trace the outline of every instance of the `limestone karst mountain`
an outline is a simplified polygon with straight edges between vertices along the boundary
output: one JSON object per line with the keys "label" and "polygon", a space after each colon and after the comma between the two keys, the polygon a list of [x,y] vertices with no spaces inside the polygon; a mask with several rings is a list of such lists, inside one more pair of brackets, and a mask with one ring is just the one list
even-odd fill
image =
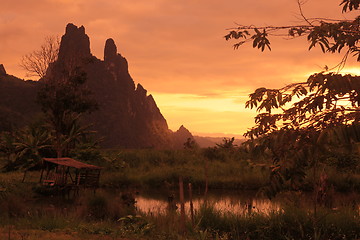
{"label": "limestone karst mountain", "polygon": [[[118,52],[115,43],[112,39],[107,39],[104,48],[104,60],[101,60],[91,54],[89,37],[86,35],[84,26],[78,27],[71,23],[67,25],[65,35],[62,36],[58,58],[59,59],[50,66],[44,79],[52,80],[58,79],[65,69],[71,70],[76,67],[80,67],[87,75],[86,86],[93,94],[93,96],[99,106],[98,110],[85,117],[86,122],[93,124],[93,128],[97,131],[98,136],[104,137],[103,145],[107,147],[126,147],[130,148],[134,147],[139,148],[153,147],[158,148],[175,148],[181,140],[169,129],[166,121],[156,104],[152,95],[148,95],[146,90],[140,83],[136,86],[129,73],[127,60]],[[2,80],[1,74],[6,75],[5,69],[2,71],[0,66],[0,84]],[[187,138],[182,140],[185,142]]]}
{"label": "limestone karst mountain", "polygon": [[66,32],[61,41],[58,60],[52,66],[47,74],[54,76],[60,74],[63,67],[71,68],[80,66],[87,74],[87,85],[94,94],[94,97],[99,106],[99,110],[86,117],[88,121],[94,124],[94,127],[100,136],[104,136],[104,145],[112,147],[118,146],[131,147],[161,147],[169,145],[172,141],[171,134],[165,119],[162,115],[151,95],[147,95],[147,91],[139,84],[136,86],[128,71],[128,63],[124,57],[117,53],[117,47],[112,39],[108,39],[105,44],[104,53],[104,60],[100,60],[91,54],[89,37],[86,35],[84,27],[78,27],[72,24],[68,24],[66,28]]}

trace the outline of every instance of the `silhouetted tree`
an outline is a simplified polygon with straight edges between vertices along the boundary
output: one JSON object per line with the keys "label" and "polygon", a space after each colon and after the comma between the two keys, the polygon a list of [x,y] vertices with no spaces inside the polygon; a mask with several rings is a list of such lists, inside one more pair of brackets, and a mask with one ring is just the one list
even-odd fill
{"label": "silhouetted tree", "polygon": [[91,112],[97,109],[97,104],[91,95],[91,92],[84,85],[86,78],[86,74],[79,67],[74,70],[68,71],[64,71],[60,77],[49,77],[44,83],[38,94],[38,100],[45,114],[49,124],[49,129],[51,129],[55,149],[56,149],[58,157],[62,157],[63,153],[67,154],[69,150],[76,142],[79,137],[86,133],[87,129],[86,127],[82,127],[79,124],[81,114]]}
{"label": "silhouetted tree", "polygon": [[[229,33],[225,37],[226,40],[239,40],[232,46],[236,49],[246,43],[252,42],[252,46],[263,51],[267,49],[271,50],[269,37],[271,36],[275,37],[284,36],[292,38],[306,36],[310,44],[309,46],[309,50],[316,46],[319,46],[323,52],[328,52],[333,53],[340,52],[345,50],[345,55],[340,65],[343,65],[350,54],[357,57],[357,60],[360,60],[360,56],[359,41],[360,37],[358,27],[359,29],[360,16],[359,16],[352,20],[337,20],[318,18],[306,18],[302,11],[302,2],[298,0],[298,3],[301,15],[303,19],[303,24],[296,25],[276,26],[264,26],[244,25],[238,24],[238,26],[230,29]],[[359,0],[342,0],[340,4],[343,12],[358,10],[359,6]]]}
{"label": "silhouetted tree", "polygon": [[218,144],[216,144],[217,147],[225,149],[232,149],[237,146],[234,144],[235,138],[233,137],[231,138],[223,138],[223,139],[222,143]]}
{"label": "silhouetted tree", "polygon": [[58,37],[49,36],[45,38],[45,42],[41,45],[39,50],[35,50],[32,52],[23,56],[20,63],[20,67],[21,67],[28,72],[26,76],[30,77],[37,76],[42,79],[46,74],[48,68],[50,64],[56,61],[58,56],[59,51],[60,41]]}
{"label": "silhouetted tree", "polygon": [[[254,153],[264,155],[272,159],[274,163],[272,167],[271,184],[268,194],[272,196],[283,188],[285,182],[290,186],[295,187],[302,183],[305,176],[305,170],[312,166],[314,170],[314,180],[316,176],[320,157],[325,151],[333,150],[335,142],[345,141],[353,144],[360,139],[350,136],[351,129],[358,129],[360,116],[359,106],[360,102],[360,77],[348,74],[344,75],[338,72],[332,72],[325,68],[325,71],[311,75],[307,81],[289,84],[284,87],[277,89],[259,88],[249,95],[250,99],[246,103],[246,108],[255,108],[259,113],[255,118],[256,125],[244,135],[252,140],[247,142],[248,148]],[[238,25],[225,36],[226,40],[234,39],[241,40],[233,45],[235,49],[248,42],[252,42],[252,46],[263,51],[267,49],[271,50],[269,37],[285,35],[291,37],[307,36],[309,43],[309,50],[319,45],[323,52],[336,53],[345,52],[342,60],[337,67],[339,71],[344,65],[349,56],[354,56],[360,62],[360,16],[352,20],[339,21],[316,18],[307,19],[303,14],[300,1],[298,1],[300,12],[304,20],[304,24],[295,26],[268,26],[262,27]],[[359,9],[360,0],[343,0],[341,3],[343,12]],[[353,147],[353,151],[359,153],[359,149]]]}
{"label": "silhouetted tree", "polygon": [[182,145],[184,145],[184,149],[191,150],[197,149],[198,147],[198,145],[196,141],[192,138],[187,138],[186,142]]}

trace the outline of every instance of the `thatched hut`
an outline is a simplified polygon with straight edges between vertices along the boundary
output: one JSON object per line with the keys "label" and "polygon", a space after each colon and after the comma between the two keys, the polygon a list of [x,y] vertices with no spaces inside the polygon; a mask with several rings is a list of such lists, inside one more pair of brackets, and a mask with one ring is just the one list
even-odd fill
{"label": "thatched hut", "polygon": [[63,187],[72,186],[81,187],[79,186],[85,187],[98,188],[99,184],[100,173],[102,168],[98,166],[93,165],[80,162],[71,158],[43,158],[42,167],[40,178],[40,183],[45,186],[52,186]]}

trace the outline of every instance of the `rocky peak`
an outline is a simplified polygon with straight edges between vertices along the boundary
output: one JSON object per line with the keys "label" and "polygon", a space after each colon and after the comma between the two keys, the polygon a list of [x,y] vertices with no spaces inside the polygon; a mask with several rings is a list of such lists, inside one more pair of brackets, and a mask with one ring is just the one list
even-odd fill
{"label": "rocky peak", "polygon": [[129,90],[133,91],[135,89],[135,85],[128,71],[128,65],[127,61],[121,54],[117,52],[117,48],[115,43],[113,39],[111,38],[110,38],[106,40],[104,51],[104,62],[107,69],[113,76],[114,83],[115,82],[119,82],[122,86],[122,87],[125,91]]}
{"label": "rocky peak", "polygon": [[6,76],[7,74],[3,65],[4,64],[0,64],[0,76]]}
{"label": "rocky peak", "polygon": [[193,138],[192,137],[192,135],[190,131],[182,125],[180,127],[176,132],[178,134],[182,136],[185,136]]}
{"label": "rocky peak", "polygon": [[174,140],[174,146],[176,149],[180,149],[183,148],[185,142],[190,138],[190,139],[194,139],[194,138],[190,131],[187,129],[182,125],[181,125],[179,129],[175,132],[174,132],[173,136]]}
{"label": "rocky peak", "polygon": [[87,58],[91,57],[89,37],[85,33],[85,29],[84,26],[78,27],[71,23],[69,23],[66,27],[65,35],[62,36],[59,52],[58,60],[62,62],[77,64],[80,63],[77,61],[82,61]]}
{"label": "rocky peak", "polygon": [[76,34],[76,32],[78,32],[83,35],[85,35],[85,28],[83,26],[79,27],[78,27],[75,25],[71,23],[69,23],[68,25],[67,23],[65,34]]}
{"label": "rocky peak", "polygon": [[109,61],[114,60],[117,54],[117,48],[115,43],[113,39],[111,38],[110,38],[106,40],[104,52],[104,60],[105,62]]}
{"label": "rocky peak", "polygon": [[139,83],[137,84],[136,93],[140,96],[141,96],[145,97],[147,94],[147,90],[143,88],[143,86]]}
{"label": "rocky peak", "polygon": [[104,51],[104,61],[108,66],[109,64],[109,63],[122,72],[127,73],[128,73],[128,65],[127,61],[121,54],[117,52],[117,47],[113,39],[111,38],[110,38],[106,40]]}

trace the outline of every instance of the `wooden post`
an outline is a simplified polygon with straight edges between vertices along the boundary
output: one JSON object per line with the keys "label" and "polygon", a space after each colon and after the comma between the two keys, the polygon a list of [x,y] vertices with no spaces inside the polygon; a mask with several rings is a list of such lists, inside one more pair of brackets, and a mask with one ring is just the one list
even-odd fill
{"label": "wooden post", "polygon": [[86,169],[85,172],[84,186],[84,187],[88,187],[88,169]]}
{"label": "wooden post", "polygon": [[100,183],[100,178],[101,170],[100,169],[96,171],[98,171],[98,173],[96,181],[96,187],[99,187]]}
{"label": "wooden post", "polygon": [[179,189],[180,203],[181,207],[180,224],[180,229],[182,233],[185,233],[185,212],[184,195],[183,180],[181,176],[179,178]]}
{"label": "wooden post", "polygon": [[77,169],[76,172],[77,181],[76,185],[80,185],[80,179],[81,171]]}
{"label": "wooden post", "polygon": [[23,184],[25,182],[26,174],[27,174],[27,170],[25,170],[22,181]]}
{"label": "wooden post", "polygon": [[50,169],[50,168],[48,164],[47,163],[46,170],[46,178],[47,180],[49,175]]}
{"label": "wooden post", "polygon": [[189,194],[190,208],[190,212],[191,216],[192,226],[194,226],[194,212],[193,208],[192,195],[192,184],[190,183],[188,184],[189,190]]}
{"label": "wooden post", "polygon": [[205,201],[207,201],[208,185],[208,161],[206,157],[205,160],[205,167],[204,165],[205,169],[205,186],[204,197]]}
{"label": "wooden post", "polygon": [[65,171],[65,177],[64,181],[65,185],[67,185],[67,181],[69,172],[70,170],[68,166]]}
{"label": "wooden post", "polygon": [[39,183],[41,183],[43,178],[44,169],[44,165],[41,170],[41,175],[40,176]]}
{"label": "wooden post", "polygon": [[8,240],[12,239],[11,238],[11,225],[9,225],[8,232]]}

